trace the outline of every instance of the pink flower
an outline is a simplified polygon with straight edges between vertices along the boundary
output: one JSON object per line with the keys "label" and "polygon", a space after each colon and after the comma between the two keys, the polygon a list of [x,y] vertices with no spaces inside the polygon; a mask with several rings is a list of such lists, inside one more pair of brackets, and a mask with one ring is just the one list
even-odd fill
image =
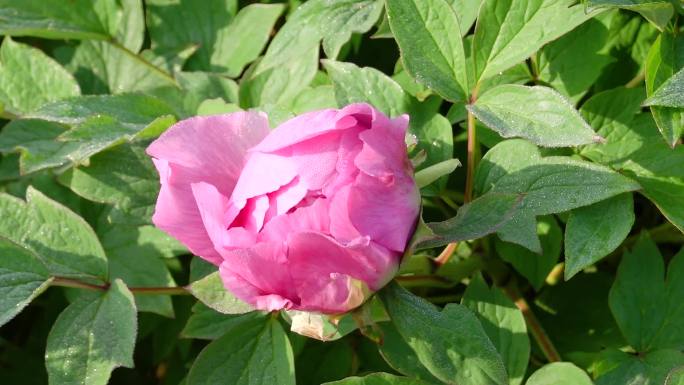
{"label": "pink flower", "polygon": [[219,266],[224,285],[236,296],[262,310],[292,309],[328,313],[341,313],[360,305],[371,291],[377,291],[393,277],[419,214],[419,192],[415,183],[404,140],[409,117],[390,119],[367,104],[354,104],[339,110],[329,109],[303,114],[270,131],[266,115],[256,112],[240,112],[224,115],[191,118],[177,123],[147,148],[160,175],[161,187],[153,220],[156,225],[183,243],[195,254]]}

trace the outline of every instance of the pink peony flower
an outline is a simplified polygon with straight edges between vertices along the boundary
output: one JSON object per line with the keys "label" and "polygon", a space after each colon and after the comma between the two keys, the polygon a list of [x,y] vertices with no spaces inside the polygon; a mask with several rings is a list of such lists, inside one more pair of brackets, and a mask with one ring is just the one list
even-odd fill
{"label": "pink peony flower", "polygon": [[156,225],[183,243],[195,254],[218,266],[225,285],[235,296],[263,310],[293,309],[326,313],[343,313],[361,304],[370,292],[380,289],[394,276],[418,216],[420,199],[404,140],[408,116],[390,119],[367,104],[354,104],[339,110],[330,109],[307,113],[291,119],[270,132],[266,115],[258,112],[240,112],[224,115],[191,118],[177,123],[147,148],[160,175],[161,187],[153,220]]}

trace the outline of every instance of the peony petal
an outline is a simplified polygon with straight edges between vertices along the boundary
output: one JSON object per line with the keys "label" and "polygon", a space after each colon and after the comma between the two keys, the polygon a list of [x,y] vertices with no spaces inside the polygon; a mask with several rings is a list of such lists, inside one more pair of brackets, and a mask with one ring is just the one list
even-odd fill
{"label": "peony petal", "polygon": [[377,178],[372,177],[365,174],[360,174],[349,192],[348,207],[349,216],[354,227],[362,234],[370,236],[372,240],[392,250],[403,252],[414,228],[418,216],[420,204],[420,196],[419,191],[413,179],[409,177],[398,175],[389,183]]}
{"label": "peony petal", "polygon": [[329,233],[329,228],[330,218],[328,213],[329,209],[329,200],[325,199],[317,199],[314,203],[306,207],[297,208],[294,212],[278,216],[274,218],[266,224],[258,237],[258,241],[277,241],[287,239],[291,234],[302,232],[314,232]]}
{"label": "peony petal", "polygon": [[230,114],[190,118],[177,123],[165,132],[147,148],[147,153],[155,158],[165,160],[172,164],[177,164],[194,171],[195,177],[195,182],[203,181],[214,185],[222,194],[229,196],[243,167],[247,150],[260,142],[269,132],[268,121],[265,114],[256,112],[238,112]]}
{"label": "peony petal", "polygon": [[221,276],[229,290],[239,298],[251,304],[258,306],[256,297],[270,295],[277,295],[294,303],[298,303],[299,299],[293,285],[289,270],[290,268],[287,256],[287,246],[282,242],[262,242],[248,248],[229,250],[223,250],[224,261],[220,267]]}
{"label": "peony petal", "polygon": [[216,265],[221,263],[222,259],[215,249],[213,243],[208,235],[194,196],[184,168],[180,166],[171,166],[167,161],[152,159],[160,175],[161,187],[152,220],[155,225],[186,245],[192,253],[199,256]]}
{"label": "peony petal", "polygon": [[361,234],[351,221],[351,217],[349,211],[349,194],[351,189],[351,185],[346,185],[336,192],[334,196],[332,197],[330,205],[330,234],[337,240],[343,243],[346,243],[361,236]]}
{"label": "peony petal", "polygon": [[412,167],[408,159],[405,141],[405,136],[408,125],[408,118],[404,116],[398,118],[391,121],[379,112],[374,121],[372,129],[363,132],[359,134],[359,138],[364,144],[362,150],[355,159],[355,163],[358,168],[369,175],[378,177],[389,178],[396,173],[412,174]]}
{"label": "peony petal", "polygon": [[283,186],[288,185],[297,175],[295,165],[287,159],[280,156],[266,153],[254,152],[249,155],[249,158],[236,184],[231,196],[231,200],[236,207],[243,208],[249,198],[265,195],[276,191]]}
{"label": "peony petal", "polygon": [[272,152],[335,130],[342,130],[356,125],[356,121],[352,118],[341,120],[338,116],[338,111],[333,109],[322,110],[306,113],[293,118],[283,123],[276,128],[261,142],[253,148],[253,151],[264,152]]}
{"label": "peony petal", "polygon": [[224,284],[225,288],[239,299],[254,306],[256,309],[266,311],[277,311],[283,309],[289,309],[293,306],[292,301],[277,294],[263,294],[261,290],[228,269],[222,264],[219,268],[220,275]]}

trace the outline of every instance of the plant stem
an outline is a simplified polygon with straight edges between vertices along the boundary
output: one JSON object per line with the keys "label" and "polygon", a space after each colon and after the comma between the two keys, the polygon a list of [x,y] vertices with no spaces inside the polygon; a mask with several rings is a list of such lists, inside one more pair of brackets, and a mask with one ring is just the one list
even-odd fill
{"label": "plant stem", "polygon": [[644,81],[645,77],[645,73],[644,71],[640,71],[636,76],[627,83],[625,84],[625,88],[633,88],[638,86]]}
{"label": "plant stem", "polygon": [[[52,277],[51,286],[67,287],[98,291],[108,291],[110,284],[108,283],[100,285],[85,282],[69,278],[59,277]],[[129,287],[130,291],[135,294],[160,295],[189,295],[191,294],[185,287],[179,286],[174,287]]]}
{"label": "plant stem", "polygon": [[435,275],[404,275],[395,277],[395,279],[405,287],[427,287],[450,288],[455,286],[458,282],[454,282],[447,278]]}
{"label": "plant stem", "polygon": [[455,242],[447,245],[444,249],[434,261],[435,264],[439,266],[443,265],[448,262],[448,261],[456,250],[457,246],[457,242]]}
{"label": "plant stem", "polygon": [[528,329],[549,362],[557,362],[561,361],[560,355],[526,301],[519,291],[515,284],[515,280],[511,280],[503,289],[507,296],[512,300],[522,313],[525,319]]}
{"label": "plant stem", "polygon": [[[466,174],[466,183],[464,197],[464,203],[468,203],[472,200],[473,180],[475,165],[475,152],[477,143],[476,137],[475,116],[468,110],[467,117],[467,130],[468,134],[467,139],[467,151]],[[472,99],[471,103],[475,101]]]}

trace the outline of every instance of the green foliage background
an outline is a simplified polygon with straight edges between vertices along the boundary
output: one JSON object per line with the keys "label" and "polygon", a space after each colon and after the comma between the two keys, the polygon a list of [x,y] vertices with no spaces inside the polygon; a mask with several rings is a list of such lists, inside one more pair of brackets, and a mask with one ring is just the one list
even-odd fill
{"label": "green foliage background", "polygon": [[[684,44],[681,33],[682,2],[675,0],[374,0],[243,1],[227,0],[0,0],[0,154],[0,384],[172,384],[505,385],[667,385],[684,384],[684,209]],[[212,266],[188,254],[187,249],[150,224],[160,182],[144,147],[173,123],[184,118],[253,108],[267,112],[272,126],[302,112],[366,101],[390,116],[410,114],[409,148],[423,198],[423,216],[397,279],[355,313],[333,318],[298,313],[268,314],[256,312],[224,290]],[[303,323],[320,325],[318,340],[297,334]]]}

